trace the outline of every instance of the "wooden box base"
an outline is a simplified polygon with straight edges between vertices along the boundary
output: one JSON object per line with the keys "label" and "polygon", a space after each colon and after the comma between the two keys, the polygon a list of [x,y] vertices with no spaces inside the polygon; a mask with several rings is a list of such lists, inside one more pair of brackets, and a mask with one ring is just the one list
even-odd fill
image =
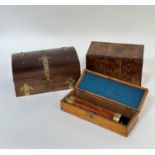
{"label": "wooden box base", "polygon": [[[87,70],[85,70],[80,78],[77,83],[74,89],[66,96],[61,100],[61,109],[64,111],[95,124],[127,137],[132,130],[136,124],[138,120],[138,116],[144,103],[144,101],[148,92],[148,89],[125,82],[112,78]],[[116,97],[116,93],[118,98],[114,99],[113,97]],[[117,101],[121,98],[122,102]],[[102,92],[103,96],[97,94],[101,94]],[[138,104],[135,105],[136,100]],[[89,91],[90,87],[92,89]],[[104,95],[107,96],[108,97],[104,97]],[[107,83],[110,82],[110,85]],[[125,101],[122,100],[125,99]],[[96,90],[96,95],[95,93]]]}
{"label": "wooden box base", "polygon": [[[85,109],[79,107],[73,104],[71,104],[67,103],[64,99],[62,100],[61,101],[61,110],[62,110],[71,114],[80,118],[88,121],[95,124],[100,126],[102,127],[110,130],[126,137],[127,137],[133,128],[136,124],[138,120],[138,114],[136,113],[133,115],[128,125],[126,126],[115,122],[104,117],[98,115],[92,112]],[[73,91],[66,96],[66,97],[73,94]]]}

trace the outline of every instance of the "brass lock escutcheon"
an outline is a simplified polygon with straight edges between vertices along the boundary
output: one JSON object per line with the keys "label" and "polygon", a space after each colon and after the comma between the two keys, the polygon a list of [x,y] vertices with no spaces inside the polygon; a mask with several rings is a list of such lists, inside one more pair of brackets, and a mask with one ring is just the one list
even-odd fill
{"label": "brass lock escutcheon", "polygon": [[94,114],[92,112],[88,112],[88,120],[92,120],[94,118]]}
{"label": "brass lock escutcheon", "polygon": [[50,71],[49,65],[49,61],[48,60],[52,58],[44,55],[40,58],[39,57],[39,61],[42,61],[44,72],[45,77],[47,82],[51,82]]}
{"label": "brass lock escutcheon", "polygon": [[75,81],[72,77],[71,77],[67,79],[65,83],[65,85],[68,85],[69,89],[73,89]]}
{"label": "brass lock escutcheon", "polygon": [[24,95],[25,96],[29,96],[30,95],[30,91],[33,90],[33,86],[32,88],[28,83],[24,83],[23,87],[20,88],[20,90]]}

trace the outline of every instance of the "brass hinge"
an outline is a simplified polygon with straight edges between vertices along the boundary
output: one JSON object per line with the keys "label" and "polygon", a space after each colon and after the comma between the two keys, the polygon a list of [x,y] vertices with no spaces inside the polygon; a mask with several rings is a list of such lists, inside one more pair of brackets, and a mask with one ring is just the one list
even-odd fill
{"label": "brass hinge", "polygon": [[68,48],[66,47],[62,47],[62,50],[66,52],[67,50],[68,52]]}
{"label": "brass hinge", "polygon": [[24,96],[29,96],[30,95],[30,91],[33,90],[33,86],[32,88],[28,83],[24,83],[23,87],[20,88],[20,91],[23,92]]}
{"label": "brass hinge", "polygon": [[26,54],[23,52],[19,52],[21,53],[18,53],[19,58],[20,57],[24,57]]}
{"label": "brass hinge", "polygon": [[69,78],[65,81],[65,85],[68,85],[69,89],[73,89],[75,81],[74,79],[70,77],[71,78]]}
{"label": "brass hinge", "polygon": [[40,58],[39,57],[39,61],[42,61],[44,72],[45,77],[47,82],[51,82],[50,71],[49,65],[49,61],[48,60],[52,58],[44,55]]}

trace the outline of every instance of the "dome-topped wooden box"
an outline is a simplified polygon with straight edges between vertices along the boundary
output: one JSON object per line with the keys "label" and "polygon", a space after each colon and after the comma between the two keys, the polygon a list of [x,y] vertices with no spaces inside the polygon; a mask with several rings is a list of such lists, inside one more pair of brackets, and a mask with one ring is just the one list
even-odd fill
{"label": "dome-topped wooden box", "polygon": [[13,78],[15,86],[16,96],[24,96],[41,93],[52,91],[61,90],[71,88],[74,86],[80,75],[80,65],[77,53],[76,52],[75,48],[71,47],[63,47],[63,48],[44,50],[29,52],[25,52],[14,54],[12,56],[12,66]]}

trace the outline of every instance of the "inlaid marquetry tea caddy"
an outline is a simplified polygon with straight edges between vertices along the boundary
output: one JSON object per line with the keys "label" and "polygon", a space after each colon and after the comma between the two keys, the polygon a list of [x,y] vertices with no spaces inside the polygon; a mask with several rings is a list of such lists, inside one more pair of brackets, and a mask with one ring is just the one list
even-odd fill
{"label": "inlaid marquetry tea caddy", "polygon": [[114,43],[104,42],[100,42],[92,41],[88,50],[86,57],[86,68],[93,71],[119,79],[125,81],[138,85],[141,85],[142,75],[144,46],[145,45],[127,44]]}

